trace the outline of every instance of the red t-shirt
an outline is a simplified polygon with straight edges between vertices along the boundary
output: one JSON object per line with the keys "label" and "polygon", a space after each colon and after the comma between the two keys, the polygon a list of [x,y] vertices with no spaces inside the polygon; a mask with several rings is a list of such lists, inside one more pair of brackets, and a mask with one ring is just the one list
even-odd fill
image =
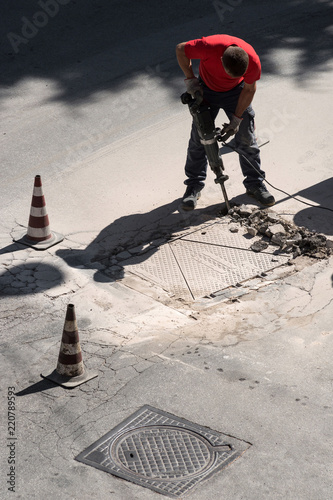
{"label": "red t-shirt", "polygon": [[[187,42],[185,46],[185,55],[190,59],[200,59],[199,72],[202,79],[209,88],[218,92],[224,92],[230,90],[244,80],[246,83],[251,84],[260,79],[261,73],[261,67],[260,60],[258,56],[251,45],[239,38],[222,34],[205,37]],[[245,50],[249,57],[249,64],[246,72],[241,78],[231,78],[225,71],[221,59],[226,49],[231,45],[235,45]]]}

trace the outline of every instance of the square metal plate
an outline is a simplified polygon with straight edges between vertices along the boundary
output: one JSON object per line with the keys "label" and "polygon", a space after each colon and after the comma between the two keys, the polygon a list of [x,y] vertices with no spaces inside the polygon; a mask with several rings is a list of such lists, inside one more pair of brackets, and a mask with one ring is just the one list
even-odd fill
{"label": "square metal plate", "polygon": [[286,263],[291,258],[290,254],[282,254],[277,247],[270,244],[266,250],[259,253],[250,249],[251,245],[256,241],[260,240],[260,237],[252,237],[240,226],[237,233],[230,232],[229,225],[224,222],[217,222],[210,225],[203,225],[199,230],[192,231],[149,252],[123,261],[122,265],[130,272],[159,286],[170,293],[188,300],[193,300],[211,295],[221,290],[238,284]]}
{"label": "square metal plate", "polygon": [[77,456],[76,460],[155,491],[171,498],[181,498],[200,482],[207,479],[241,456],[252,445],[244,441],[193,423],[164,411],[145,405],[140,409]]}

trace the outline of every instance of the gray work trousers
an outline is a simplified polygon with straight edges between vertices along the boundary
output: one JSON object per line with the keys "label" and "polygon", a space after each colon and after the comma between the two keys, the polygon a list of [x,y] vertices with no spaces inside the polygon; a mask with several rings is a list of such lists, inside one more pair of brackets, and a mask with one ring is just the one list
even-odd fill
{"label": "gray work trousers", "polygon": [[[258,171],[251,167],[244,157],[239,154],[239,160],[241,169],[244,176],[243,184],[247,188],[260,184],[265,177],[265,173],[261,169],[260,152],[255,136],[254,111],[251,105],[245,111],[242,116],[242,121],[239,130],[235,136],[235,146],[254,166]],[[185,173],[187,178],[184,183],[188,186],[199,186],[203,187],[207,172],[207,160],[204,148],[200,140],[195,124],[192,123],[191,135],[188,146],[185,168]],[[203,97],[209,104],[212,117],[215,120],[220,109],[224,110],[229,119],[236,109],[238,99],[243,87],[243,82],[231,90],[226,92],[217,92],[210,89],[200,80],[203,90]]]}

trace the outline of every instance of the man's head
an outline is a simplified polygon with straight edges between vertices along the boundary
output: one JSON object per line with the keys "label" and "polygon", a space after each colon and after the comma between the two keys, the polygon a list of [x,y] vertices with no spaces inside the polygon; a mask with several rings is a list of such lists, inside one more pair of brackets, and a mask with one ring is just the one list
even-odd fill
{"label": "man's head", "polygon": [[249,61],[249,57],[245,50],[237,46],[232,45],[227,48],[224,53],[222,59],[222,63],[224,68],[228,75],[234,78],[238,78],[244,75],[247,69]]}

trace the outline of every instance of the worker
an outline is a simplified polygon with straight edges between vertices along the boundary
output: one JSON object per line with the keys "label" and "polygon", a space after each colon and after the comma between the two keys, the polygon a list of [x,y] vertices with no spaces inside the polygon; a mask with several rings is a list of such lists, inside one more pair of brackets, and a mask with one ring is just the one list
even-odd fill
{"label": "worker", "polygon": [[[230,123],[223,125],[222,134],[229,132],[234,136],[236,149],[241,153],[239,157],[240,165],[244,178],[243,182],[246,189],[246,193],[254,198],[263,206],[271,206],[275,204],[275,200],[264,185],[265,173],[261,168],[260,152],[256,139],[255,132],[254,111],[251,104],[256,91],[256,83],[261,77],[261,62],[253,47],[240,38],[224,34],[218,34],[180,43],[176,47],[177,60],[185,76],[186,91],[194,97],[198,90],[209,105],[212,117],[214,121],[220,109],[224,110]],[[193,210],[196,206],[206,178],[207,168],[207,160],[204,147],[201,143],[195,124],[192,122],[192,129],[188,147],[185,168],[186,179],[184,183],[187,187],[182,200],[182,209],[187,210]],[[192,66],[192,59],[199,59],[199,77],[195,76]]]}

